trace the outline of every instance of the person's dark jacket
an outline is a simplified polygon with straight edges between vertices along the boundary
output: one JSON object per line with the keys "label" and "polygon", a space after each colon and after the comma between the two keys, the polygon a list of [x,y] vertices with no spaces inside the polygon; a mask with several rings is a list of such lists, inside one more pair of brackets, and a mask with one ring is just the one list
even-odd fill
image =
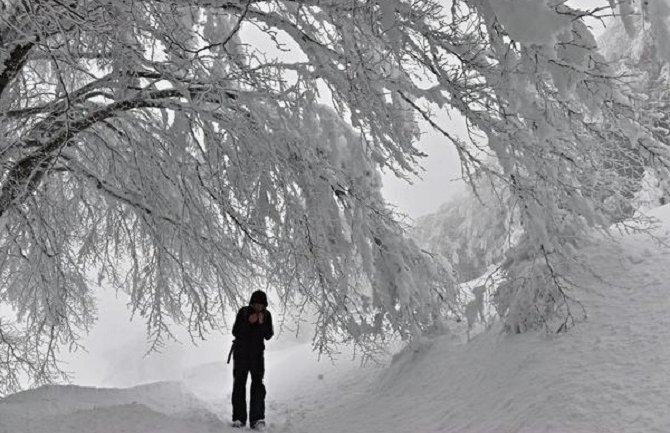
{"label": "person's dark jacket", "polygon": [[264,340],[269,340],[273,335],[272,317],[270,313],[267,309],[260,313],[264,315],[263,320],[263,324],[259,324],[258,321],[254,323],[249,323],[249,317],[254,311],[253,307],[247,306],[241,308],[238,313],[233,328],[232,333],[235,338],[234,347],[235,354],[246,353],[259,353],[265,350]]}

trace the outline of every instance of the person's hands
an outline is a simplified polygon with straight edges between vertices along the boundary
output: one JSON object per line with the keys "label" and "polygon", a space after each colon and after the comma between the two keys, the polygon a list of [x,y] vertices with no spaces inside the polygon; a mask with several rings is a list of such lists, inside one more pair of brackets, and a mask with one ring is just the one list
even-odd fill
{"label": "person's hands", "polygon": [[264,321],[264,316],[263,312],[260,312],[256,313],[258,316],[258,323],[262,325]]}
{"label": "person's hands", "polygon": [[[257,322],[259,320],[259,316],[261,316],[257,313],[253,313],[248,316],[249,323],[253,324]],[[259,323],[262,323],[262,319],[261,317],[261,322]]]}

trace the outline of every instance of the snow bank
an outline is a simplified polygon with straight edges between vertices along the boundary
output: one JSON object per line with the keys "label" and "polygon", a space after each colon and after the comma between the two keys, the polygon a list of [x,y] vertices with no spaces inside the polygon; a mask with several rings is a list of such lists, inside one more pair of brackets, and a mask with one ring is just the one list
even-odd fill
{"label": "snow bank", "polygon": [[[202,433],[232,431],[228,425],[230,418],[230,397],[232,385],[232,364],[228,365],[223,362],[213,362],[193,367],[183,371],[183,382],[161,382],[120,389],[73,386],[49,386],[14,394],[0,400],[0,433]],[[358,363],[352,360],[350,354],[343,353],[336,365],[326,360],[319,361],[307,343],[278,350],[269,350],[266,354],[266,384],[268,391],[266,409],[270,428],[279,431],[291,431],[292,425],[300,420],[305,410],[324,409],[331,403],[324,401],[324,396],[347,392],[359,382],[359,375],[368,373],[370,369],[357,369]]]}
{"label": "snow bank", "polygon": [[[426,341],[400,353],[386,373],[361,381],[348,393],[337,394],[337,410],[320,410],[305,414],[304,421],[291,432],[398,432],[419,431],[442,432],[528,432],[670,432],[670,413],[666,410],[670,395],[670,301],[670,249],[658,249],[650,238],[640,235],[621,237],[620,244],[608,239],[581,252],[599,276],[575,270],[572,277],[583,289],[574,294],[584,305],[589,315],[588,320],[564,334],[530,333],[510,336],[494,331],[481,334],[467,345],[458,344],[450,335]],[[670,241],[670,205],[650,212],[662,223],[655,234],[660,238]]]}
{"label": "snow bank", "polygon": [[223,424],[213,412],[208,409],[208,405],[198,399],[177,383],[157,383],[126,389],[109,389],[72,386],[48,386],[11,395],[0,401],[0,433],[59,433],[63,432],[110,433],[131,432],[154,433],[200,433],[219,432]]}

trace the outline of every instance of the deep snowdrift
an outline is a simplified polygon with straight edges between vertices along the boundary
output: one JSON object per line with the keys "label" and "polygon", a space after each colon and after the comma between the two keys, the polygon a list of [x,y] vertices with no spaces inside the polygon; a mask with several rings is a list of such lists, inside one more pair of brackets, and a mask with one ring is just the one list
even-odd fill
{"label": "deep snowdrift", "polygon": [[[670,249],[658,248],[655,241],[646,236],[621,235],[619,239],[603,241],[582,251],[596,275],[576,270],[571,278],[582,287],[576,295],[588,310],[588,319],[565,334],[549,335],[541,332],[510,336],[492,330],[463,345],[449,335],[424,342],[413,350],[405,350],[387,369],[352,369],[351,364],[336,369],[327,363],[316,364],[306,355],[304,347],[268,355],[267,371],[268,393],[268,416],[271,431],[289,433],[394,432],[669,432],[670,424]],[[0,401],[0,433],[74,432],[99,433],[139,432],[188,433],[235,431],[227,426],[230,381],[225,382],[227,389],[207,394],[207,375],[227,367],[210,364],[190,373],[199,385],[199,396],[216,396],[205,402],[177,384],[155,384],[123,390],[101,390],[73,387],[48,387],[14,395]],[[662,222],[655,235],[670,242],[670,205],[653,212]]]}

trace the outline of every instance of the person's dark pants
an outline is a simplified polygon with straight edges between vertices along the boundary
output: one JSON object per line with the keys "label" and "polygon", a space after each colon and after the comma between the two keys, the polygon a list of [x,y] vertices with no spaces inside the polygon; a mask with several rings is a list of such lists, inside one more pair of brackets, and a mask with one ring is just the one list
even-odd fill
{"label": "person's dark pants", "polygon": [[246,391],[246,385],[248,374],[251,373],[250,405],[249,416],[250,425],[253,426],[257,420],[265,419],[265,400],[266,390],[263,383],[264,371],[264,357],[262,352],[258,353],[248,353],[236,351],[234,354],[234,361],[233,374],[234,378],[232,398],[233,414],[233,421],[239,420],[245,425],[247,420]]}

